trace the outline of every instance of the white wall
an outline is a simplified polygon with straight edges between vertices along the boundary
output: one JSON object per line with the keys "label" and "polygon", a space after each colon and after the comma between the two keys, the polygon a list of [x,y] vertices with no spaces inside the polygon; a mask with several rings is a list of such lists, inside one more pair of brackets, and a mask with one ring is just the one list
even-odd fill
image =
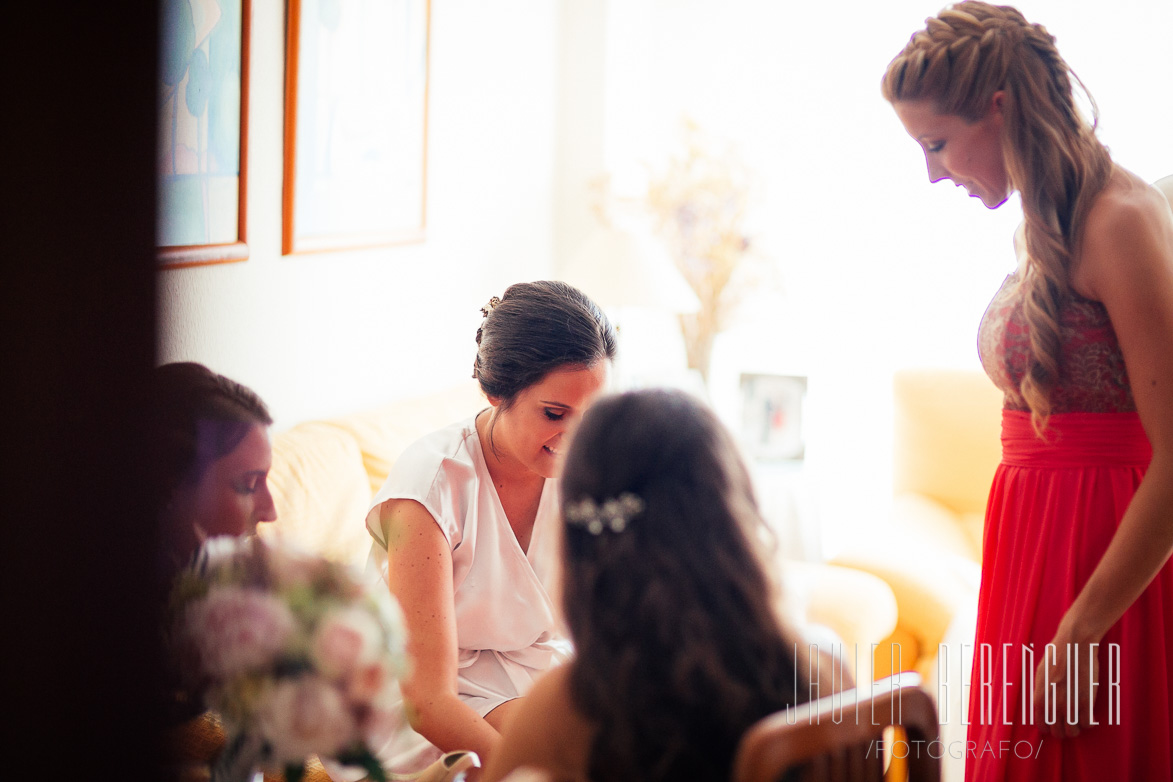
{"label": "white wall", "polygon": [[[275,410],[279,428],[467,380],[481,304],[513,281],[553,276],[590,228],[588,183],[606,172],[626,195],[638,191],[649,166],[663,165],[684,114],[736,145],[757,175],[759,195],[753,223],[755,244],[779,269],[783,287],[750,303],[741,325],[720,337],[714,357],[712,399],[728,422],[737,425],[737,376],[744,370],[808,375],[808,505],[832,537],[882,521],[891,484],[890,377],[895,366],[923,365],[977,368],[975,330],[988,299],[1013,264],[1009,237],[1019,218],[1015,201],[993,213],[948,185],[929,186],[922,156],[879,95],[878,82],[888,61],[944,0],[847,0],[830,13],[825,5],[744,0],[433,0],[428,236],[424,244],[366,251],[286,257],[280,255],[284,3],[254,0],[249,163],[250,260],[246,263],[161,272],[161,360],[196,359],[257,389]],[[1047,26],[1101,105],[1102,135],[1119,161],[1151,180],[1173,172],[1169,47],[1173,6],[1168,0],[1021,0],[1023,13]]]}
{"label": "white wall", "polygon": [[560,5],[548,0],[434,0],[432,12],[427,238],[425,243],[380,249],[282,257],[281,251],[284,43],[284,2],[254,0],[249,122],[248,221],[250,256],[248,262],[160,272],[160,361],[197,360],[254,388],[272,406],[279,429],[301,420],[337,414],[468,380],[482,304],[512,282],[549,276],[552,268],[556,154],[574,155],[574,149],[557,150]]}
{"label": "white wall", "polygon": [[[615,181],[637,195],[647,167],[660,168],[679,139],[680,118],[688,115],[710,134],[733,143],[756,176],[757,195],[751,235],[757,247],[778,266],[783,288],[760,297],[744,311],[743,324],[721,336],[715,349],[711,387],[714,404],[733,425],[739,416],[738,376],[743,370],[809,375],[807,477],[830,548],[852,530],[883,523],[891,490],[891,372],[898,366],[978,367],[975,330],[991,295],[1014,265],[1010,236],[1021,215],[1016,199],[993,213],[948,183],[929,186],[921,149],[908,137],[878,91],[882,71],[915,30],[947,3],[943,0],[848,0],[837,4],[769,2],[765,0],[627,0],[617,10],[609,54],[608,106],[624,107],[608,114],[606,157]],[[1168,56],[1173,33],[1173,4],[1167,0],[1022,0],[1016,4],[1031,21],[1041,22],[1056,36],[1060,50],[1096,98],[1102,113],[1101,135],[1119,162],[1151,181],[1173,172],[1173,65]]]}

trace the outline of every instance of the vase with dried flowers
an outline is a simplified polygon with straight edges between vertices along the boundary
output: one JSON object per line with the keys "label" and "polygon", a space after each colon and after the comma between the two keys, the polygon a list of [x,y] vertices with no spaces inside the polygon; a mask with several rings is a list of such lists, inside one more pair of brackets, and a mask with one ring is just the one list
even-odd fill
{"label": "vase with dried flowers", "polygon": [[717,334],[729,327],[732,316],[751,287],[766,278],[769,269],[754,252],[754,246],[745,224],[751,204],[752,179],[746,166],[729,144],[721,143],[704,133],[694,121],[684,120],[683,152],[673,156],[665,169],[650,179],[645,203],[680,270],[702,303],[699,312],[679,315],[690,368],[697,370],[707,385],[709,378],[713,344]]}

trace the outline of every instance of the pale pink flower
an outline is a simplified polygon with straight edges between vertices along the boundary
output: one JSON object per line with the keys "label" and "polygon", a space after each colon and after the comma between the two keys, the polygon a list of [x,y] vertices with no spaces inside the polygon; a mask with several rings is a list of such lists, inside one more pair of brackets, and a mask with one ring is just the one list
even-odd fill
{"label": "pale pink flower", "polygon": [[390,672],[383,661],[378,661],[358,666],[349,678],[347,689],[348,696],[355,702],[366,704],[371,703],[380,697],[391,682]]}
{"label": "pale pink flower", "polygon": [[356,743],[358,736],[356,720],[340,691],[321,678],[313,675],[306,675],[299,678],[279,681],[259,708],[257,716],[261,734],[271,743],[274,761],[281,764],[300,762],[313,753],[333,758],[342,750]]}
{"label": "pale pink flower", "polygon": [[321,673],[329,678],[348,679],[361,667],[379,659],[382,652],[382,635],[378,622],[370,612],[354,607],[347,607],[331,611],[321,619],[315,631],[310,648],[311,657]]}
{"label": "pale pink flower", "polygon": [[279,655],[296,626],[296,620],[287,605],[278,598],[260,591],[232,586],[213,586],[205,596],[188,607],[184,620],[184,633],[189,643],[197,649],[202,670],[210,677],[222,680],[243,672],[262,669],[272,664]]}

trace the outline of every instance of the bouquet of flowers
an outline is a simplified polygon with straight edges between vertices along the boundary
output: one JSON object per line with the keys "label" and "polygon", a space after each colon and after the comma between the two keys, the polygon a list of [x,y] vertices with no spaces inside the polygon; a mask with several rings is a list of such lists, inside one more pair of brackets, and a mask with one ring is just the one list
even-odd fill
{"label": "bouquet of flowers", "polygon": [[395,701],[397,678],[404,673],[407,662],[402,618],[391,600],[376,601],[343,565],[277,548],[254,539],[218,538],[207,541],[198,562],[178,577],[172,593],[168,639],[183,686],[222,718],[228,740],[212,775],[225,780],[246,779],[256,768],[284,771],[287,782],[301,780],[308,757],[314,755],[364,769],[372,780],[382,782],[387,776],[371,750],[382,745],[400,727],[389,706]]}

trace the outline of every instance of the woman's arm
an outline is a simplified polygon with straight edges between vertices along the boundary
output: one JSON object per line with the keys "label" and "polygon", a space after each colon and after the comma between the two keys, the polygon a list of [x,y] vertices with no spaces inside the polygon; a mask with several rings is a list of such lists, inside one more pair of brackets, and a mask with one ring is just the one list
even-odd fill
{"label": "woman's arm", "polygon": [[586,771],[594,730],[574,707],[570,696],[569,677],[571,663],[551,670],[541,676],[505,725],[501,744],[487,764],[481,777],[481,782],[497,782],[519,768],[537,769],[548,774],[549,779],[564,782],[587,779]]}
{"label": "woman's arm", "polygon": [[[1066,729],[1064,717],[1066,705],[1066,649],[1080,645],[1080,694],[1087,693],[1089,651],[1145,589],[1173,553],[1173,223],[1168,206],[1158,191],[1135,184],[1121,192],[1106,192],[1089,215],[1076,283],[1105,305],[1122,350],[1138,412],[1153,449],[1152,461],[1104,555],[1061,621],[1054,640],[1059,653],[1048,680],[1055,682],[1059,717],[1052,732],[1058,735],[1074,735],[1078,729]],[[1036,727],[1048,729],[1041,719],[1043,667],[1040,663],[1035,685]],[[1080,727],[1087,727],[1091,717],[1090,708],[1080,708]]]}
{"label": "woman's arm", "polygon": [[401,685],[414,729],[443,751],[472,750],[484,761],[491,757],[500,738],[498,732],[457,696],[457,660],[458,656],[451,549],[441,529],[428,511],[418,502],[400,499],[387,501],[380,506],[380,520],[387,531],[389,588],[401,605],[408,634],[408,650],[412,660],[412,669]]}

